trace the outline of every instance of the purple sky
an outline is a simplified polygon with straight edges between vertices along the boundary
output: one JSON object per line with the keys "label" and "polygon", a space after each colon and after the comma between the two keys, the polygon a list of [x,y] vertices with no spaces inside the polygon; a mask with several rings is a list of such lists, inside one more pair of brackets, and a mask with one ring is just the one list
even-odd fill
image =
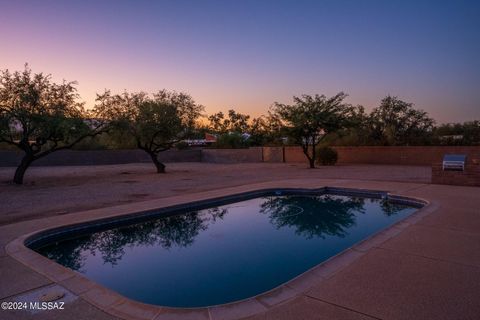
{"label": "purple sky", "polygon": [[342,90],[349,94],[348,102],[363,105],[369,110],[378,105],[381,98],[388,94],[395,95],[429,112],[439,123],[480,119],[480,1],[469,1],[227,1],[0,1],[0,69],[21,70],[27,61],[34,72],[51,73],[54,80],[77,80],[79,92],[88,106],[93,106],[96,93],[108,88],[115,92],[142,90],[152,92],[162,88],[188,92],[211,113],[231,108],[257,116],[265,112],[274,101],[289,103],[293,95],[322,93],[330,96]]}

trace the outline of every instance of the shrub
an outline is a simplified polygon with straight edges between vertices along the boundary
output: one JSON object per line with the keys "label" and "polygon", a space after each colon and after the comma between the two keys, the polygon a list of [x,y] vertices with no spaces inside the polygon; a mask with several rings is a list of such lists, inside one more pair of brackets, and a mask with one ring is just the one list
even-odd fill
{"label": "shrub", "polygon": [[332,148],[327,146],[328,147],[321,147],[317,149],[316,156],[316,161],[318,164],[325,165],[335,165],[338,159],[338,154],[336,150]]}
{"label": "shrub", "polygon": [[91,138],[87,138],[79,143],[72,148],[75,150],[94,150],[117,149],[135,149],[136,145],[134,140],[132,136],[125,132],[121,132],[112,130]]}
{"label": "shrub", "polygon": [[108,146],[103,143],[103,141],[101,141],[100,137],[96,136],[98,137],[88,137],[83,140],[77,144],[71,149],[75,150],[103,150],[108,149]]}
{"label": "shrub", "polygon": [[237,133],[227,133],[221,135],[217,137],[217,141],[216,142],[213,146],[216,148],[230,148],[234,149],[241,148],[247,148],[248,144],[246,140],[241,134]]}
{"label": "shrub", "polygon": [[188,143],[184,141],[181,141],[177,143],[176,142],[175,146],[177,150],[184,150],[189,148],[189,144]]}

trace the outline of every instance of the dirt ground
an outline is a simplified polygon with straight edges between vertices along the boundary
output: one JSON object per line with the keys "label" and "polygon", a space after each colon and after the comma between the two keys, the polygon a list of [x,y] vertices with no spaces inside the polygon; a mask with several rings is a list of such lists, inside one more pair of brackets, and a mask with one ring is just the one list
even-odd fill
{"label": "dirt ground", "polygon": [[325,167],[310,170],[305,164],[265,163],[216,164],[210,163],[191,163],[167,163],[167,174],[156,174],[152,165],[148,163],[95,166],[32,167],[27,172],[24,186],[19,186],[11,183],[15,168],[0,168],[0,225],[48,216],[60,215],[84,210],[140,201],[155,199],[176,195],[237,186],[245,184],[296,178],[325,178],[429,183],[431,178],[431,167],[423,167],[364,165]]}

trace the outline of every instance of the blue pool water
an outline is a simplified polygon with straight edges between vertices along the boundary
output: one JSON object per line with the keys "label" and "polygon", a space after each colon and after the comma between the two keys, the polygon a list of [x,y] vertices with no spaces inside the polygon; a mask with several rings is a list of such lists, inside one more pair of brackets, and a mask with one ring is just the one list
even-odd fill
{"label": "blue pool water", "polygon": [[65,266],[83,273],[89,278],[130,298],[146,303],[175,307],[200,307],[226,303],[250,297],[269,290],[282,284],[362,240],[411,214],[416,208],[377,199],[330,195],[275,195],[251,199],[221,206],[180,214],[57,241],[42,246],[34,250]]}

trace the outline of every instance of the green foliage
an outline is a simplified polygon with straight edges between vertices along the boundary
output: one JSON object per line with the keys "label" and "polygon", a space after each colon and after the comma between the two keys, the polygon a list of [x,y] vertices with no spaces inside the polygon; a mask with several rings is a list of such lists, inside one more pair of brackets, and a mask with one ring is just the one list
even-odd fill
{"label": "green foliage", "polygon": [[175,105],[162,101],[145,101],[138,106],[138,112],[136,115],[132,124],[132,134],[138,138],[139,145],[151,150],[158,151],[163,151],[170,148],[175,143],[180,141],[183,130],[182,121],[177,112],[177,108]]}
{"label": "green foliage", "polygon": [[326,146],[325,147],[321,147],[317,149],[317,155],[316,162],[322,165],[334,165],[337,163],[338,159],[338,154],[336,150],[330,147]]}
{"label": "green foliage", "polygon": [[480,121],[476,120],[462,123],[456,123],[444,124],[438,127],[434,130],[435,143],[441,145],[480,145]]}
{"label": "green foliage", "polygon": [[226,133],[218,136],[216,142],[213,146],[214,148],[225,149],[230,149],[247,148],[249,145],[247,140],[239,133],[234,132],[232,133]]}
{"label": "green foliage", "polygon": [[109,148],[106,145],[102,143],[98,137],[88,137],[83,140],[71,148],[74,150],[105,150]]}
{"label": "green foliage", "polygon": [[417,145],[426,144],[431,140],[432,132],[435,122],[425,111],[414,109],[413,104],[405,102],[396,97],[388,96],[381,101],[380,106],[374,109],[370,115],[369,124],[370,122],[371,138],[375,144],[384,145]]}
{"label": "green foliage", "polygon": [[189,148],[189,144],[188,143],[184,141],[181,141],[175,144],[176,149],[180,150],[184,150]]}
{"label": "green foliage", "polygon": [[250,136],[248,140],[251,146],[280,146],[284,144],[282,137],[282,129],[280,125],[276,122],[274,118],[270,116],[266,117],[262,116],[252,120],[249,131]]}
{"label": "green foliage", "polygon": [[87,137],[96,135],[106,130],[105,123],[101,122],[102,117],[97,109],[87,113],[83,108],[83,104],[77,101],[79,99],[74,82],[65,82],[58,84],[51,82],[51,77],[42,73],[33,74],[26,64],[24,71],[11,73],[7,70],[1,71],[0,76],[0,142],[5,143],[20,149],[24,152],[24,156],[15,173],[14,182],[18,184],[22,184],[25,172],[32,162],[58,150],[71,148]]}
{"label": "green foliage", "polygon": [[271,115],[275,118],[277,122],[282,124],[288,134],[296,143],[300,144],[305,155],[309,161],[311,168],[314,168],[316,147],[325,137],[348,127],[352,125],[351,119],[353,112],[353,108],[343,102],[347,95],[341,92],[334,96],[329,98],[323,95],[317,95],[313,96],[307,95],[303,95],[300,97],[294,97],[294,103],[290,105],[275,103]]}
{"label": "green foliage", "polygon": [[111,131],[102,133],[102,134],[92,137],[88,137],[79,143],[75,145],[72,149],[79,150],[100,150],[123,149],[135,149],[137,146],[135,141],[131,135],[126,131],[111,130]]}
{"label": "green foliage", "polygon": [[223,134],[231,132],[241,133],[245,133],[249,130],[249,126],[248,121],[251,116],[239,113],[231,109],[226,116],[221,111],[208,117],[209,122],[209,126],[212,132],[220,134]]}
{"label": "green foliage", "polygon": [[102,145],[107,149],[135,149],[137,146],[136,142],[134,138],[127,130],[123,131],[115,130],[110,130],[110,131],[102,134],[96,137],[95,137],[99,142]]}
{"label": "green foliage", "polygon": [[350,125],[335,132],[333,132],[327,136],[325,138],[322,142],[323,145],[346,145],[350,146],[355,145],[365,145],[369,144],[370,133],[369,128],[369,115],[365,111],[364,106],[357,106],[351,108],[351,114],[349,118]]}
{"label": "green foliage", "polygon": [[208,125],[204,124],[198,121],[192,129],[190,134],[189,135],[190,139],[204,139],[206,133],[210,133],[211,131]]}
{"label": "green foliage", "polygon": [[368,115],[362,106],[353,107],[351,121],[352,125],[345,129],[340,130],[326,139],[329,145],[346,146],[375,145],[392,145],[396,146],[405,145],[420,145],[443,144],[437,136],[437,129],[434,128],[434,120],[430,118],[426,112],[414,108],[413,104],[405,102],[395,97],[388,96],[381,100],[380,106],[376,108]]}
{"label": "green foliage", "polygon": [[158,153],[169,149],[179,142],[192,134],[196,121],[203,110],[203,106],[196,104],[192,97],[184,93],[170,92],[163,90],[156,93],[152,97],[143,92],[135,93],[124,92],[123,94],[112,95],[109,91],[97,96],[98,108],[106,115],[120,138],[124,132],[129,134],[134,140],[137,148],[143,150],[149,154],[159,173],[165,172],[165,165],[157,160]]}
{"label": "green foliage", "polygon": [[[253,119],[249,122],[250,116],[244,114],[238,113],[234,110],[229,110],[227,116],[219,112],[208,117],[209,123],[207,132],[218,134],[221,141],[215,145],[220,148],[243,147],[249,146],[278,145],[282,144],[280,132],[281,126],[275,121],[276,119],[270,116],[267,117],[263,116]],[[241,135],[247,133],[251,136],[247,139],[243,138]]]}

